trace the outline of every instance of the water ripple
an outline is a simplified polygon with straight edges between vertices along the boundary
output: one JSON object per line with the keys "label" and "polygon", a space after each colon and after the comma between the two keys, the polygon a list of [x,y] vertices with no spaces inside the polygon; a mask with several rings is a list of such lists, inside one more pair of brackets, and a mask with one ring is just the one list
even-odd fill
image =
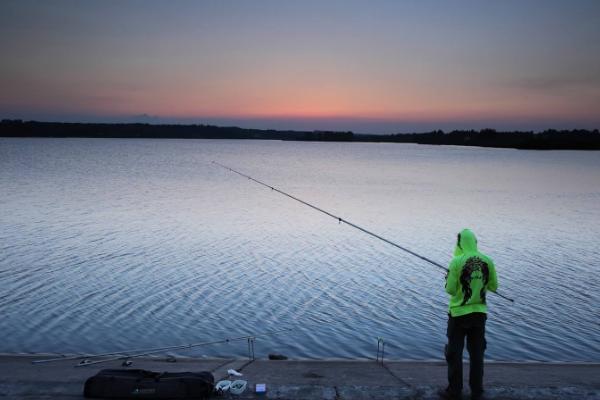
{"label": "water ripple", "polygon": [[[421,146],[229,141],[182,141],[35,139],[0,139],[0,226],[0,298],[2,342],[0,352],[97,352],[188,343],[293,327],[292,333],[257,341],[257,352],[280,352],[293,357],[329,357],[374,358],[377,336],[386,338],[388,356],[400,359],[441,359],[445,335],[447,298],[443,289],[443,275],[436,268],[280,196],[210,165],[214,158],[266,180],[444,264],[449,262],[456,232],[468,225],[478,233],[481,247],[496,261],[502,292],[518,299],[513,305],[491,295],[487,357],[498,360],[600,361],[597,307],[600,301],[600,251],[596,244],[600,231],[600,156],[596,153],[504,151]],[[196,349],[191,355],[244,356],[245,342]]]}

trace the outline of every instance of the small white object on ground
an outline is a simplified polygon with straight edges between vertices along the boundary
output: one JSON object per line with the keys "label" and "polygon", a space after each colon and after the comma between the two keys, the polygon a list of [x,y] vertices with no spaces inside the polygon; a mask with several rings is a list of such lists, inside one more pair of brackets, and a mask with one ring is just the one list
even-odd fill
{"label": "small white object on ground", "polygon": [[229,375],[236,376],[242,376],[243,374],[233,369],[229,369],[228,372]]}
{"label": "small white object on ground", "polygon": [[265,393],[266,391],[266,384],[264,383],[257,383],[256,386],[255,392],[258,393]]}
{"label": "small white object on ground", "polygon": [[246,388],[247,384],[247,381],[241,380],[236,380],[231,383],[230,390],[229,390],[231,394],[233,394],[238,395],[243,393]]}
{"label": "small white object on ground", "polygon": [[228,380],[222,380],[217,383],[215,387],[217,391],[217,392],[221,393],[229,391],[230,387],[232,382]]}

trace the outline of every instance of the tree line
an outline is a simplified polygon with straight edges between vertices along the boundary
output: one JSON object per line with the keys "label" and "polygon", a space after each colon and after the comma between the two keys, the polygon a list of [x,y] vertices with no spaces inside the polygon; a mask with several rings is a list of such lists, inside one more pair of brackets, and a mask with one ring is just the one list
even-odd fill
{"label": "tree line", "polygon": [[[480,130],[456,130],[446,133],[440,130],[424,133],[416,133],[385,135],[382,141],[388,142],[411,143],[438,145],[451,145],[470,146],[544,150],[559,149],[588,150],[600,150],[600,134],[598,129],[590,130],[581,129],[565,130],[548,129],[541,132],[525,131],[498,131],[489,128]],[[369,135],[365,141],[373,141],[373,136]],[[363,139],[358,136],[358,140]]]}
{"label": "tree line", "polygon": [[334,131],[306,131],[250,129],[235,127],[223,127],[199,124],[191,125],[128,123],[66,123],[11,120],[4,119],[0,123],[0,137],[70,137],[93,138],[136,138],[159,139],[251,139],[274,140],[319,141],[339,141],[413,143],[435,145],[451,145],[530,149],[559,149],[600,150],[600,134],[598,129],[590,130],[577,129],[569,130],[557,130],[551,129],[540,132],[526,131],[498,131],[494,129],[470,130],[454,130],[450,132],[439,130],[423,133],[401,133],[386,135],[358,134],[348,131],[344,132]]}

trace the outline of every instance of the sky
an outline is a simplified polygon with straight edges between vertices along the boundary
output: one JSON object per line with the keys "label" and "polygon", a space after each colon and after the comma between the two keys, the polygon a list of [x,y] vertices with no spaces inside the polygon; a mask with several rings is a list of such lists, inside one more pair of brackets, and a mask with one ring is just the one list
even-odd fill
{"label": "sky", "polygon": [[52,121],[178,123],[206,123],[257,128],[348,130],[367,133],[388,133],[481,128],[540,130],[551,128],[600,128],[600,0],[406,1],[324,1],[261,1],[50,0],[46,1],[4,0],[0,1],[0,118]]}

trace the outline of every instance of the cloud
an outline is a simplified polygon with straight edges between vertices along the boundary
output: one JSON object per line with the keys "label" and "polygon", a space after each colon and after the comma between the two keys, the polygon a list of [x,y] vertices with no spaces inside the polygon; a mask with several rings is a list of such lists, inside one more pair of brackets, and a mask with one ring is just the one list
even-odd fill
{"label": "cloud", "polygon": [[557,76],[535,77],[529,77],[517,79],[510,83],[511,85],[519,88],[538,91],[558,91],[574,89],[584,89],[593,88],[600,89],[600,74],[597,75],[591,74],[587,76]]}

